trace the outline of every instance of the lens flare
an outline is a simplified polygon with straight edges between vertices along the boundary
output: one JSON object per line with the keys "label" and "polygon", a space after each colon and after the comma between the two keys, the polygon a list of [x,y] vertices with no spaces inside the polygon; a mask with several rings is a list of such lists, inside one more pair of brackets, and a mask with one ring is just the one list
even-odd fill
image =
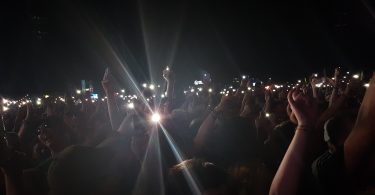
{"label": "lens flare", "polygon": [[152,122],[158,123],[159,121],[160,123],[161,117],[158,113],[154,113],[151,118]]}

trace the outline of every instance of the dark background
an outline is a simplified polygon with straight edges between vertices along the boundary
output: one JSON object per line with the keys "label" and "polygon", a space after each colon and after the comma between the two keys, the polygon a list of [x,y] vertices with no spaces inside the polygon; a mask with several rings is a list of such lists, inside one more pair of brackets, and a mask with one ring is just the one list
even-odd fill
{"label": "dark background", "polygon": [[121,83],[128,78],[115,59],[115,54],[139,82],[152,79],[156,80],[160,79],[162,69],[168,64],[172,64],[181,82],[187,84],[198,78],[199,72],[205,70],[212,73],[214,79],[220,80],[247,73],[254,77],[267,78],[271,76],[277,80],[292,80],[313,72],[322,72],[325,68],[329,74],[338,65],[354,69],[373,69],[375,60],[375,2],[368,0],[326,0],[276,1],[258,0],[236,1],[173,1],[169,2],[138,0],[86,0],[66,1],[42,0],[14,1],[4,0],[0,6],[0,94],[17,96],[29,93],[39,93],[51,91],[62,92],[67,89],[79,86],[81,79],[92,80],[98,84],[106,67],[110,67]]}

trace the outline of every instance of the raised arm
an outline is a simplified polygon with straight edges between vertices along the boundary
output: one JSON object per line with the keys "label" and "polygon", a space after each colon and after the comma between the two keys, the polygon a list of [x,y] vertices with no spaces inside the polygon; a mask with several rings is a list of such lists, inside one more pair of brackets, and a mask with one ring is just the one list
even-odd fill
{"label": "raised arm", "polygon": [[309,169],[309,165],[311,165],[312,160],[312,155],[317,147],[316,146],[316,133],[314,126],[318,116],[318,108],[315,99],[304,94],[298,89],[291,90],[288,95],[288,101],[293,112],[298,122],[298,125],[295,134],[291,143],[273,180],[270,190],[270,195],[293,195],[298,194],[298,191],[304,170]]}
{"label": "raised arm", "polygon": [[166,101],[164,105],[164,113],[170,113],[172,109],[174,94],[175,96],[174,92],[175,78],[173,71],[168,67],[163,71],[163,77],[166,81],[167,88],[165,93]]}
{"label": "raised arm", "polygon": [[346,140],[344,144],[344,156],[346,169],[349,176],[353,174],[358,172],[364,164],[362,163],[367,159],[371,159],[371,155],[373,157],[374,153],[373,151],[375,144],[375,122],[374,118],[375,114],[375,73],[374,73],[371,80],[368,88],[363,99],[361,106],[358,113],[357,120],[354,127],[352,131]]}
{"label": "raised arm", "polygon": [[115,94],[113,87],[113,77],[108,68],[107,68],[104,75],[102,82],[102,85],[104,90],[107,97],[107,104],[109,117],[112,128],[112,130],[117,130],[120,125],[121,121],[121,117],[120,114],[119,109],[116,102],[114,92]]}

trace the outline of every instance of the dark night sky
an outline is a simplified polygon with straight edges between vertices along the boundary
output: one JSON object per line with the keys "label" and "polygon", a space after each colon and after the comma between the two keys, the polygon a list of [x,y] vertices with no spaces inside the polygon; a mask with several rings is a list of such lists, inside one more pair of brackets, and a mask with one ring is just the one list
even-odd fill
{"label": "dark night sky", "polygon": [[[46,91],[62,91],[74,85],[78,86],[80,79],[100,81],[105,67],[110,66],[118,78],[123,74],[114,63],[103,40],[107,41],[121,59],[127,62],[132,72],[139,81],[148,80],[150,71],[154,77],[160,77],[160,73],[167,63],[172,63],[181,80],[192,81],[202,69],[213,73],[214,78],[226,78],[246,72],[258,77],[271,77],[282,80],[296,78],[312,72],[321,72],[325,68],[330,69],[339,64],[355,69],[360,68],[373,69],[375,60],[375,19],[371,15],[371,10],[375,10],[375,3],[368,0],[342,0],[268,1],[264,0],[230,1],[173,1],[169,2],[138,0],[91,0],[67,1],[39,0],[17,1],[5,0],[0,7],[0,93],[14,95],[29,93],[40,93]],[[147,64],[151,64],[150,70]]]}

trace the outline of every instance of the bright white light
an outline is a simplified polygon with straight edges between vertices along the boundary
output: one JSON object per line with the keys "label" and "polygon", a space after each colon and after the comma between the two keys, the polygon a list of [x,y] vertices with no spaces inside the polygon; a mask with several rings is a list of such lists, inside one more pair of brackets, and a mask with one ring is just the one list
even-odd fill
{"label": "bright white light", "polygon": [[120,98],[123,98],[125,96],[121,95],[120,94]]}
{"label": "bright white light", "polygon": [[189,91],[193,92],[196,90],[192,89]]}
{"label": "bright white light", "polygon": [[141,85],[145,88],[147,88],[147,84],[145,83],[144,83]]}
{"label": "bright white light", "polygon": [[355,79],[359,79],[359,75],[358,74],[354,74],[356,75],[353,75],[354,80]]}
{"label": "bright white light", "polygon": [[249,87],[246,89],[250,91],[251,89],[251,87]]}
{"label": "bright white light", "polygon": [[318,77],[318,73],[317,75],[315,72],[314,77]]}
{"label": "bright white light", "polygon": [[202,88],[198,88],[199,92],[200,91],[204,90]]}
{"label": "bright white light", "polygon": [[7,99],[3,99],[3,104],[9,103],[8,102],[8,100]]}
{"label": "bright white light", "polygon": [[323,85],[323,83],[322,83],[315,84],[316,87],[319,88]]}
{"label": "bright white light", "polygon": [[101,99],[104,103],[105,99],[104,98]]}
{"label": "bright white light", "polygon": [[42,104],[41,100],[38,99],[36,102],[36,105],[41,105]]}
{"label": "bright white light", "polygon": [[152,84],[150,84],[149,88],[152,90],[156,89],[154,88],[156,87]]}
{"label": "bright white light", "polygon": [[209,93],[212,93],[213,90],[210,88],[208,90]]}
{"label": "bright white light", "polygon": [[256,83],[254,81],[252,84],[254,88],[256,84]]}
{"label": "bright white light", "polygon": [[[161,98],[164,98],[166,96],[163,94],[161,94]],[[183,92],[186,93],[186,91]]]}
{"label": "bright white light", "polygon": [[236,92],[236,89],[231,90],[234,92]]}
{"label": "bright white light", "polygon": [[3,106],[3,112],[5,112],[9,110],[9,108],[5,106]]}
{"label": "bright white light", "polygon": [[350,74],[350,72],[345,72],[348,74]]}
{"label": "bright white light", "polygon": [[158,113],[154,113],[151,118],[152,122],[156,122],[155,123],[159,122],[161,118],[159,114]]}
{"label": "bright white light", "polygon": [[265,89],[268,90],[270,89],[270,86],[266,86]]}
{"label": "bright white light", "polygon": [[81,90],[76,90],[76,94],[81,94]]}
{"label": "bright white light", "polygon": [[301,80],[298,80],[298,83],[301,83]]}
{"label": "bright white light", "polygon": [[369,83],[365,83],[367,84],[364,84],[364,87],[368,88],[369,87]]}
{"label": "bright white light", "polygon": [[268,117],[266,118],[270,117],[270,114],[269,113],[265,113],[265,117]]}
{"label": "bright white light", "polygon": [[120,91],[123,93],[125,93],[125,90],[123,89]]}
{"label": "bright white light", "polygon": [[246,76],[244,75],[243,74],[242,79],[246,79]]}
{"label": "bright white light", "polygon": [[45,95],[44,98],[49,98],[50,96],[49,95]]}
{"label": "bright white light", "polygon": [[169,71],[170,70],[169,66],[166,66],[166,70]]}
{"label": "bright white light", "polygon": [[240,92],[243,94],[246,92],[242,91]]}
{"label": "bright white light", "polygon": [[134,109],[134,103],[130,102],[132,103],[128,103],[127,106],[129,109]]}

